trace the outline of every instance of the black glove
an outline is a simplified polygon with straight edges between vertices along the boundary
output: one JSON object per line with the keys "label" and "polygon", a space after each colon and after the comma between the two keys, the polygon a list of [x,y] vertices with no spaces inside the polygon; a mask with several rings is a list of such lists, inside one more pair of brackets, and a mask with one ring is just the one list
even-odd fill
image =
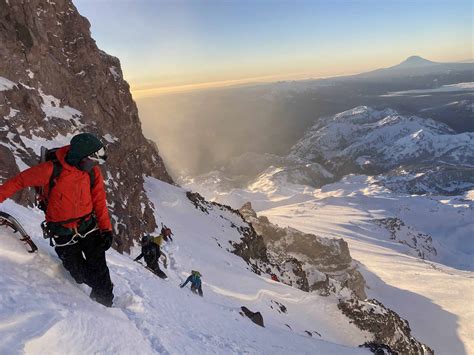
{"label": "black glove", "polygon": [[114,238],[113,237],[112,231],[105,231],[101,232],[101,234],[103,239],[102,246],[102,247],[104,251],[108,250],[111,246],[113,242]]}

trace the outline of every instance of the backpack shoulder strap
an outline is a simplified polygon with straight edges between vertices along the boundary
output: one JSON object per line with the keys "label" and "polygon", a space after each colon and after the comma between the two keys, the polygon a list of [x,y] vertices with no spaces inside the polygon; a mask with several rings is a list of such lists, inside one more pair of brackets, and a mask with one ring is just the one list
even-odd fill
{"label": "backpack shoulder strap", "polygon": [[50,194],[52,189],[53,189],[56,184],[57,180],[61,173],[63,168],[61,163],[56,159],[52,159],[51,161],[53,164],[53,169],[49,182],[49,187],[48,194]]}
{"label": "backpack shoulder strap", "polygon": [[95,183],[95,175],[94,170],[93,168],[88,171],[90,179],[90,185],[91,191]]}

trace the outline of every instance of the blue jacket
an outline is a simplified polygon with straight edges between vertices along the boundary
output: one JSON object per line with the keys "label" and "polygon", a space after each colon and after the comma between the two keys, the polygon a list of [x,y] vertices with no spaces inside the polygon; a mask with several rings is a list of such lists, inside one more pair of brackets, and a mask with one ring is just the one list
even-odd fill
{"label": "blue jacket", "polygon": [[192,286],[193,286],[196,288],[200,288],[201,286],[201,281],[200,277],[199,277],[195,275],[190,275],[186,280],[182,287],[186,286],[187,283],[191,282]]}

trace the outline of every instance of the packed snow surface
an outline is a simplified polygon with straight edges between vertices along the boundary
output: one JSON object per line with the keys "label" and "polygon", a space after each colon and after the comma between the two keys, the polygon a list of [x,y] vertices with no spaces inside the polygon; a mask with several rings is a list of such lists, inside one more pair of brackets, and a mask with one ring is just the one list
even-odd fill
{"label": "packed snow surface", "polygon": [[41,89],[37,89],[42,99],[43,103],[41,104],[41,108],[45,115],[45,119],[47,120],[54,117],[66,120],[72,120],[77,121],[83,114],[78,110],[66,105],[61,108],[61,100],[57,98],[52,95],[48,95],[44,93]]}
{"label": "packed snow surface", "polygon": [[[234,189],[230,191],[222,191],[217,184],[213,186],[192,187],[202,192],[209,199],[239,207],[249,200],[257,211],[282,227],[290,226],[302,231],[325,237],[343,238],[348,242],[351,256],[361,263],[362,272],[367,282],[369,297],[377,299],[409,321],[414,337],[432,347],[437,354],[474,354],[474,272],[474,244],[472,238],[474,234],[474,190],[462,196],[420,196],[395,193],[375,183],[374,178],[350,175],[338,182],[315,189],[301,185],[275,186],[275,182],[263,176],[246,189]],[[422,233],[431,237],[430,245],[436,249],[436,254],[427,254],[425,259],[418,257],[412,241],[406,238],[408,227],[413,231]],[[388,218],[398,218],[406,225],[397,232],[397,239],[390,239],[391,234],[375,221]],[[424,247],[424,237],[418,241],[417,247]]]}
{"label": "packed snow surface", "polygon": [[4,91],[9,90],[16,86],[16,83],[13,82],[5,78],[0,76],[0,91]]}
{"label": "packed snow surface", "polygon": [[[0,354],[7,354],[201,354],[370,354],[367,350],[356,347],[369,339],[365,333],[357,329],[337,308],[337,300],[331,297],[322,297],[293,288],[252,273],[241,258],[229,252],[229,240],[238,241],[241,237],[232,225],[240,226],[243,222],[237,215],[224,211],[211,211],[209,215],[197,210],[186,197],[184,190],[147,177],[146,190],[156,208],[156,218],[172,228],[175,236],[173,242],[163,247],[169,258],[168,281],[161,280],[133,260],[140,248],[135,246],[131,255],[121,255],[111,249],[106,253],[116,296],[113,308],[106,308],[90,300],[88,287],[76,284],[64,269],[49,242],[41,238],[39,224],[43,218],[39,211],[18,206],[10,200],[1,205],[2,210],[17,217],[39,247],[38,254],[28,254],[14,234],[5,229],[0,229],[0,289]],[[187,277],[192,269],[199,270],[203,275],[204,299],[192,294],[189,289],[181,289],[177,286]],[[266,328],[261,328],[239,314],[240,306],[262,312]],[[278,312],[272,300],[283,304],[288,309],[286,313]],[[312,338],[304,332],[314,332]]]}

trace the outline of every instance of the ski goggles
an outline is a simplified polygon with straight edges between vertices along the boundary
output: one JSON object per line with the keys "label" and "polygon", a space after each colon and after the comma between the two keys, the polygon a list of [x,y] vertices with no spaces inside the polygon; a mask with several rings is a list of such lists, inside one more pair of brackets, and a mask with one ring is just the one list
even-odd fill
{"label": "ski goggles", "polygon": [[104,164],[107,158],[106,152],[104,147],[102,147],[102,148],[92,154],[88,156],[89,159],[94,161],[98,163],[99,164]]}

